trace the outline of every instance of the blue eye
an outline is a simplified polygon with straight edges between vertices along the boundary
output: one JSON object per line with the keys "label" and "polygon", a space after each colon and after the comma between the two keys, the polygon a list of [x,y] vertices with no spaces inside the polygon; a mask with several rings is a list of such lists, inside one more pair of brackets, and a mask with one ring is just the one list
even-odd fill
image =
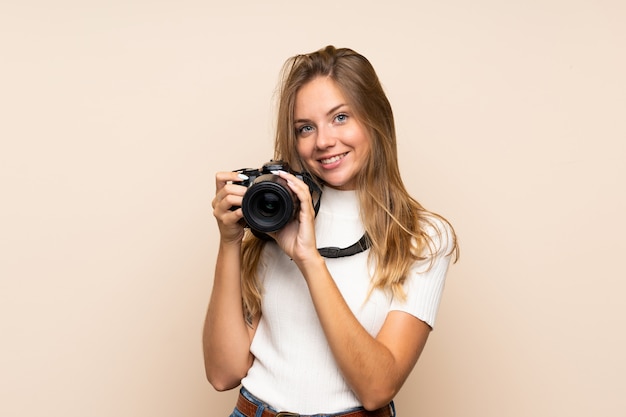
{"label": "blue eye", "polygon": [[313,127],[309,125],[305,125],[296,129],[298,135],[304,135],[313,131]]}
{"label": "blue eye", "polygon": [[342,123],[346,122],[348,118],[348,115],[343,113],[336,115],[335,119],[337,122]]}

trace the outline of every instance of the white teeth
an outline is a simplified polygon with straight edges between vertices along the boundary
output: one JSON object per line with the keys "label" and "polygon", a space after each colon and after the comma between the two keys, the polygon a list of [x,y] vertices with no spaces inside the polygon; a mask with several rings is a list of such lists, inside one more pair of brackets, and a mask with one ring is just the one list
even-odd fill
{"label": "white teeth", "polygon": [[319,161],[323,164],[329,164],[337,161],[341,159],[346,155],[344,154],[336,156],[327,159],[323,159]]}

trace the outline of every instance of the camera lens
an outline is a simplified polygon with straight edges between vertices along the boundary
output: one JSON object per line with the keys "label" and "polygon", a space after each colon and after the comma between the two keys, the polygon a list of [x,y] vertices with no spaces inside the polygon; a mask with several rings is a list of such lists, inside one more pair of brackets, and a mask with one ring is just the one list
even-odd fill
{"label": "camera lens", "polygon": [[286,181],[276,175],[267,174],[259,176],[249,188],[244,195],[242,203],[242,209],[245,220],[249,227],[257,231],[265,233],[279,230],[293,219],[298,208],[299,201],[288,187]]}
{"label": "camera lens", "polygon": [[276,194],[269,192],[265,192],[257,198],[258,210],[259,214],[265,217],[270,217],[276,215],[280,208],[280,203],[279,198]]}

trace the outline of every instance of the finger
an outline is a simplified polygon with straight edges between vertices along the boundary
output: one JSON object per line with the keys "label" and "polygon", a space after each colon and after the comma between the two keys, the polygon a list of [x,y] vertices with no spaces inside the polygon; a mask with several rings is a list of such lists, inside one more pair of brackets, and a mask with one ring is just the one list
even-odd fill
{"label": "finger", "polygon": [[299,178],[292,174],[288,172],[284,171],[273,171],[274,174],[279,176],[287,181],[288,185],[299,195],[300,193],[304,194],[309,193],[309,188],[307,184]]}
{"label": "finger", "polygon": [[243,216],[243,214],[241,208],[232,211],[230,210],[224,211],[221,217],[222,222],[226,224],[234,224],[239,222]]}
{"label": "finger", "polygon": [[232,208],[235,207],[240,207],[242,204],[243,196],[245,192],[246,188],[241,186],[234,185],[228,184],[223,189],[218,192],[212,202],[212,206],[215,211],[233,211]]}
{"label": "finger", "polygon": [[287,184],[298,197],[301,203],[304,203],[305,206],[308,206],[311,199],[311,194],[309,186],[305,182],[299,178],[292,174],[281,171],[280,175],[283,179],[287,180]]}
{"label": "finger", "polygon": [[310,188],[306,183],[291,173],[281,171],[276,173],[287,182],[288,186],[296,195],[300,202],[300,214],[306,216],[300,219],[302,220],[307,217],[312,218],[315,217],[313,208]]}
{"label": "finger", "polygon": [[223,188],[226,184],[234,182],[239,182],[248,178],[244,175],[236,172],[230,171],[226,171],[224,172],[220,172],[216,173],[216,190]]}
{"label": "finger", "polygon": [[213,213],[214,217],[217,219],[218,223],[221,223],[225,225],[233,225],[239,222],[243,216],[242,208],[228,204],[230,203],[225,202],[224,204],[219,204],[214,208]]}
{"label": "finger", "polygon": [[223,197],[223,196],[229,193],[242,194],[247,187],[241,185],[242,181],[248,179],[248,177],[240,173],[229,171],[219,172],[215,173],[216,192],[216,196],[220,201]]}

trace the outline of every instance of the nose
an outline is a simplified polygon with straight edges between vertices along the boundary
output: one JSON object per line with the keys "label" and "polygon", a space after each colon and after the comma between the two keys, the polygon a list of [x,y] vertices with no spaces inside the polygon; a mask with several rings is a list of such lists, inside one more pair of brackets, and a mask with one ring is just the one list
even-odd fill
{"label": "nose", "polygon": [[327,127],[319,127],[317,136],[315,144],[318,149],[326,149],[331,147],[336,144],[336,139],[331,129]]}

